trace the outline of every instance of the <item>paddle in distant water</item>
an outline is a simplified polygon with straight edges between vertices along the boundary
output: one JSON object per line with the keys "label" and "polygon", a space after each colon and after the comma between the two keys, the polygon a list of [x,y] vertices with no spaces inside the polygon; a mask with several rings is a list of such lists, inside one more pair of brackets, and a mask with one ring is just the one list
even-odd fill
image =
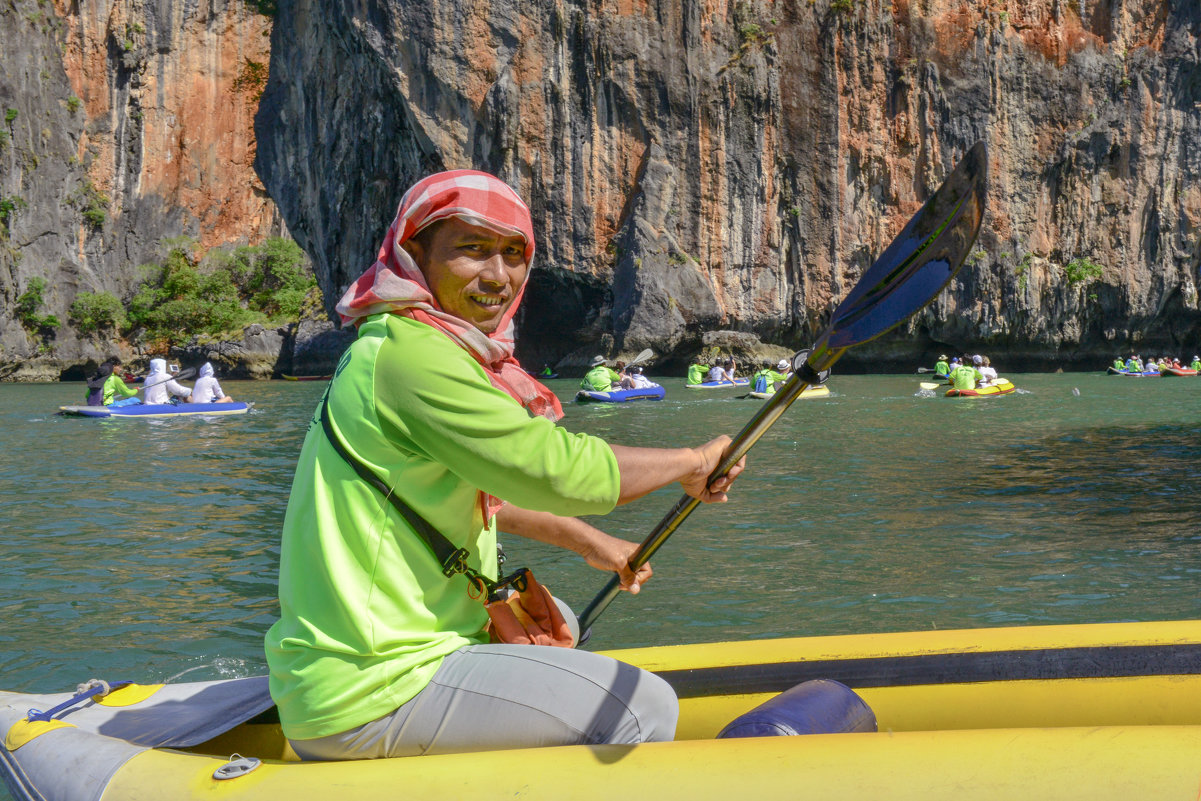
{"label": "paddle in distant water", "polygon": [[[894,328],[932,300],[959,270],[979,230],[984,211],[987,158],[984,142],[979,142],[970,149],[950,175],[883,252],[835,310],[829,326],[811,349],[799,352],[793,358],[794,372],[733,440],[725,458],[710,477],[710,483],[725,475],[777,420],[808,385],[824,383],[832,366],[849,347],[866,342]],[[701,502],[685,494],[641,544],[629,563],[634,572],[647,561]],[[580,643],[586,642],[592,625],[621,589],[616,573],[579,617]]]}

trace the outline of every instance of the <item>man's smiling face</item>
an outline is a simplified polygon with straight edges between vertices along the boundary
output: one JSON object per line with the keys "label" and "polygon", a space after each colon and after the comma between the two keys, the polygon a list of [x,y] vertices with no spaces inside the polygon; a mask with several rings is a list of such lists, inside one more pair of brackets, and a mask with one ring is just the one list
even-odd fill
{"label": "man's smiling face", "polygon": [[484,333],[493,333],[516,297],[528,274],[528,265],[525,260],[525,239],[519,235],[504,235],[485,227],[473,225],[456,217],[449,217],[422,231],[403,245],[420,268],[432,293],[442,310],[471,324]]}

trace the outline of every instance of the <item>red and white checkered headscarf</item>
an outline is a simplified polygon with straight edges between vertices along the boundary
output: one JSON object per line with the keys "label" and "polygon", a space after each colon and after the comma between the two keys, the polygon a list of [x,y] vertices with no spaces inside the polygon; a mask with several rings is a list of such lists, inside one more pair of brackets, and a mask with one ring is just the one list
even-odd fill
{"label": "red and white checkered headscarf", "polygon": [[535,247],[529,209],[513,189],[490,174],[471,170],[457,170],[438,173],[421,180],[405,193],[375,262],[347,291],[336,306],[343,323],[358,322],[369,316],[385,311],[409,317],[438,329],[470,353],[483,368],[493,385],[509,394],[530,412],[556,421],[564,415],[556,396],[522,369],[514,357],[514,316],[525,291],[522,286],[493,333],[487,335],[471,324],[442,310],[429,288],[424,275],[402,245],[422,229],[439,220],[457,216],[467,223],[491,229],[505,236],[519,235],[525,239],[525,262],[531,265]]}

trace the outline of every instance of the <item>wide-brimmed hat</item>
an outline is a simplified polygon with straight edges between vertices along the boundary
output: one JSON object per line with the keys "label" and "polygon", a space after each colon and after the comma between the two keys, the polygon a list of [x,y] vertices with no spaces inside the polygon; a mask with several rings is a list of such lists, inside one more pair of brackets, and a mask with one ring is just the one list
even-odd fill
{"label": "wide-brimmed hat", "polygon": [[784,370],[788,369],[790,362],[786,359],[781,359],[776,366],[778,370]]}
{"label": "wide-brimmed hat", "polygon": [[606,360],[604,356],[598,355],[590,361],[590,366],[595,367],[604,364]]}
{"label": "wide-brimmed hat", "polygon": [[937,360],[943,361],[947,360],[948,356],[944,354],[945,355],[940,355]]}

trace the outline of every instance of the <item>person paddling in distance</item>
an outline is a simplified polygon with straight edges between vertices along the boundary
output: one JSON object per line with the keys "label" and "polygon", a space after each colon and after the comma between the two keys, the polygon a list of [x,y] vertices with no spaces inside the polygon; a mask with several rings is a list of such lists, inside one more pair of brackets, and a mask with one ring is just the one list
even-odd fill
{"label": "person paddling in distance", "polygon": [[715,359],[706,377],[706,382],[734,383],[734,379],[732,371],[733,360],[723,361],[719,359]]}
{"label": "person paddling in distance", "polygon": [[615,384],[620,384],[621,375],[607,366],[605,358],[598,354],[592,359],[590,368],[581,381],[581,389],[588,391],[601,392],[610,392]]}
{"label": "person paddling in distance", "polygon": [[644,374],[641,366],[636,365],[629,368],[627,372],[623,377],[621,383],[621,389],[642,389],[653,388],[659,385],[648,379]]}
{"label": "person paddling in distance", "polygon": [[625,743],[672,739],[679,706],[669,685],[654,675],[593,652],[488,642],[487,615],[462,574],[446,573],[408,521],[348,460],[373,473],[414,513],[461,550],[470,568],[495,580],[497,529],[575,550],[593,567],[618,574],[623,588],[634,593],[653,575],[649,567],[628,568],[637,546],[601,531],[573,516],[603,513],[672,483],[703,502],[721,502],[744,463],[708,484],[732,440],[723,436],[694,448],[633,448],[569,432],[554,423],[563,414],[555,394],[522,371],[513,356],[514,322],[535,252],[529,209],[511,188],[487,173],[459,170],[427,176],[407,191],[375,261],[336,305],[344,324],[355,323],[359,336],[344,355],[303,443],[283,526],[279,576],[281,616],[265,637],[271,692],[291,747],[304,759],[370,758],[579,743]]}
{"label": "person paddling in distance", "polygon": [[84,401],[90,406],[115,406],[138,405],[137,390],[129,388],[121,377],[121,363],[118,358],[112,357],[98,367],[97,371],[86,380],[88,390]]}
{"label": "person paddling in distance", "polygon": [[988,356],[981,357],[981,363],[977,368],[982,377],[980,383],[981,386],[988,386],[997,381],[998,377],[997,370],[991,366],[991,362]]}
{"label": "person paddling in distance", "polygon": [[1201,372],[1201,356],[1194,355],[1190,364],[1189,369],[1195,370]]}
{"label": "person paddling in distance", "polygon": [[788,379],[793,371],[792,362],[787,359],[782,359],[777,362],[775,371],[770,384],[772,391],[778,390]]}
{"label": "person paddling in distance", "polygon": [[979,370],[972,366],[961,363],[950,372],[950,380],[954,389],[961,391],[975,389],[978,381],[982,380],[983,376]]}
{"label": "person paddling in distance", "polygon": [[774,371],[772,368],[772,362],[768,359],[763,359],[760,364],[760,369],[753,374],[751,378],[751,383],[752,391],[762,393],[768,392],[774,377]]}
{"label": "person paddling in distance", "polygon": [[150,360],[150,370],[143,382],[143,402],[147,404],[166,404],[174,402],[174,398],[185,399],[192,394],[192,390],[176,381],[169,372],[166,360],[159,358],[155,358]]}
{"label": "person paddling in distance", "polygon": [[944,354],[939,356],[934,369],[935,374],[939,377],[945,378],[949,376],[950,370],[951,368],[947,360],[949,358]]}
{"label": "person paddling in distance", "polygon": [[709,368],[700,358],[688,368],[686,380],[686,384],[694,385],[703,383],[706,379]]}
{"label": "person paddling in distance", "polygon": [[199,375],[195,382],[188,401],[192,403],[228,403],[235,402],[233,398],[225,394],[215,376],[213,367],[207,362],[199,369]]}

